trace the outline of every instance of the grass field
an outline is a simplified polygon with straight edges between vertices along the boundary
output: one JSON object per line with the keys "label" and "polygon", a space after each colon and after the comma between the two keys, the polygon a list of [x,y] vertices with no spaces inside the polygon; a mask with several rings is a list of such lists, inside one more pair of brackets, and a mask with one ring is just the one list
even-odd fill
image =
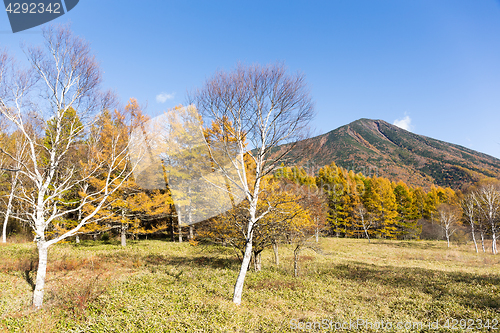
{"label": "grass field", "polygon": [[[324,329],[331,323],[330,332],[336,325],[361,323],[357,331],[403,331],[402,326],[388,330],[377,329],[377,324],[418,323],[405,331],[460,332],[477,330],[462,330],[459,321],[454,330],[443,327],[447,320],[480,320],[491,325],[500,320],[500,256],[474,253],[471,246],[457,246],[447,249],[444,241],[391,241],[375,240],[370,244],[365,240],[325,238],[321,240],[323,255],[305,249],[302,255],[299,278],[293,278],[292,249],[286,246],[280,248],[281,262],[279,268],[274,264],[271,250],[263,252],[263,272],[248,272],[242,303],[238,308],[231,302],[232,290],[240,266],[231,248],[152,241],[129,242],[129,247],[123,248],[116,243],[84,242],[79,245],[65,244],[56,245],[49,252],[48,279],[44,309],[36,312],[30,309],[31,287],[25,272],[30,270],[30,261],[35,259],[34,245],[27,243],[0,246],[0,330],[27,332],[65,331],[70,332],[289,332],[296,328],[308,328],[308,322],[320,321]],[[437,321],[440,327],[437,331],[425,326]],[[500,323],[489,330],[500,331]]]}

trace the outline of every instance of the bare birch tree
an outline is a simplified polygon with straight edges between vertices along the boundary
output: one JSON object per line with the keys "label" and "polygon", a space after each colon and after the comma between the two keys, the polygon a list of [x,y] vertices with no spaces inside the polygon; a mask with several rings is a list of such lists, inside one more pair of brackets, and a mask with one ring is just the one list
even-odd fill
{"label": "bare birch tree", "polygon": [[21,167],[21,163],[26,161],[25,155],[26,151],[26,141],[21,137],[16,141],[16,137],[18,133],[14,133],[11,138],[15,140],[14,145],[14,151],[12,152],[14,155],[14,163],[9,165],[9,168],[3,168],[10,173],[10,188],[7,196],[6,197],[6,205],[3,218],[4,218],[2,232],[2,242],[5,243],[7,242],[7,228],[9,219],[13,217],[12,212],[14,201],[15,196],[18,191],[18,188],[20,184],[20,177],[19,172]]}
{"label": "bare birch tree", "polygon": [[[218,153],[211,153],[214,158],[214,166],[223,172],[229,180],[231,187],[238,187],[248,201],[248,217],[244,230],[246,245],[240,271],[234,288],[233,303],[240,305],[245,278],[252,254],[252,245],[254,230],[259,227],[259,221],[270,212],[270,209],[258,214],[257,209],[261,191],[261,179],[278,167],[279,163],[288,152],[294,148],[294,142],[304,137],[309,121],[313,118],[313,105],[306,86],[304,76],[300,74],[288,74],[285,67],[279,64],[264,66],[257,65],[245,66],[240,64],[231,72],[220,71],[206,81],[203,87],[193,94],[192,99],[202,116],[206,119],[205,123],[212,121],[221,126],[223,136],[227,138],[235,138],[235,140],[221,140],[217,149],[210,143],[209,150],[220,149]],[[249,150],[256,167],[249,171],[244,160],[244,154]],[[225,165],[226,160],[232,161],[231,167],[237,169],[237,176],[233,177]],[[230,134],[225,125],[228,121],[233,125]],[[274,151],[281,144],[287,144],[278,151]],[[226,155],[219,161],[215,156]],[[246,141],[250,144],[250,150],[245,147]]]}
{"label": "bare birch tree", "polygon": [[476,192],[475,198],[477,206],[484,222],[489,226],[492,236],[492,254],[498,254],[496,243],[499,225],[500,213],[500,193],[498,184],[489,183],[480,185]]}
{"label": "bare birch tree", "polygon": [[463,197],[460,202],[464,217],[469,224],[471,228],[471,233],[475,248],[476,253],[478,253],[478,247],[475,235],[475,228],[478,223],[477,219],[478,215],[475,196],[475,192],[471,192]]}
{"label": "bare birch tree", "polygon": [[457,224],[459,220],[460,215],[457,207],[447,204],[440,204],[437,208],[437,212],[439,220],[437,221],[445,233],[445,235],[447,242],[447,247],[450,247],[450,238],[455,232],[457,228]]}
{"label": "bare birch tree", "polygon": [[361,224],[365,234],[370,244],[371,240],[369,236],[368,230],[372,227],[373,223],[373,219],[372,218],[362,203],[359,203],[355,208],[355,213],[361,220]]}
{"label": "bare birch tree", "polygon": [[[24,48],[30,66],[27,70],[17,69],[13,62],[3,61],[0,70],[0,111],[22,135],[27,144],[27,161],[21,161],[14,155],[4,151],[12,160],[20,163],[21,167],[19,172],[28,182],[15,197],[27,207],[26,221],[33,229],[38,250],[39,260],[33,302],[34,308],[41,308],[43,304],[49,246],[76,234],[81,227],[88,223],[106,203],[106,199],[120,187],[132,171],[127,161],[127,147],[119,146],[120,138],[113,138],[111,147],[106,147],[110,154],[102,154],[103,147],[93,138],[84,139],[96,115],[107,107],[112,100],[111,95],[101,93],[101,72],[87,42],[72,34],[67,26],[49,26],[43,30],[44,46]],[[62,218],[68,214],[77,212],[89,202],[94,207],[75,226],[61,234],[51,236],[46,232]],[[79,190],[82,198],[77,205],[65,198],[65,194],[78,188],[96,174],[100,174],[103,180],[101,188],[91,189],[86,186]]]}

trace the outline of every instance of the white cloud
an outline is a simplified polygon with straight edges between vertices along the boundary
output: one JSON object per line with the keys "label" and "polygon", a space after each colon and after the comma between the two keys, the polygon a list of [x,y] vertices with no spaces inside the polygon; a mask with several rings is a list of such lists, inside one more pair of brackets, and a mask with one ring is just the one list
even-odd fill
{"label": "white cloud", "polygon": [[168,93],[162,92],[156,96],[156,101],[159,103],[164,103],[168,100],[173,99],[175,97],[175,93]]}
{"label": "white cloud", "polygon": [[411,118],[407,115],[406,114],[404,118],[395,120],[393,124],[399,127],[408,131],[411,131],[412,127],[411,122]]}

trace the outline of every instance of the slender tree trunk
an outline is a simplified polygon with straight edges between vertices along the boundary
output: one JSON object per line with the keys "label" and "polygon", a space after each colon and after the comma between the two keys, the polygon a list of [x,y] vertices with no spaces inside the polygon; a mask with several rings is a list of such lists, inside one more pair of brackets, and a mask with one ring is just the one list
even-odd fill
{"label": "slender tree trunk", "polygon": [[496,240],[496,236],[497,235],[493,234],[492,239],[492,246],[493,254],[497,254],[497,247]]}
{"label": "slender tree trunk", "polygon": [[17,176],[18,178],[17,172],[16,174],[11,185],[11,190],[9,196],[7,207],[5,213],[3,226],[2,237],[2,242],[5,243],[7,242],[7,226],[10,215],[11,214],[13,197],[14,197],[14,193],[17,182]]}
{"label": "slender tree trunk", "polygon": [[367,238],[369,242],[370,244],[371,242],[371,240],[368,233],[366,228],[364,228],[364,231]]}
{"label": "slender tree trunk", "polygon": [[175,242],[175,231],[174,220],[172,216],[170,216],[170,220],[171,224],[170,222],[171,240],[173,242]]}
{"label": "slender tree trunk", "polygon": [[297,277],[298,277],[299,273],[298,266],[299,257],[301,248],[298,244],[294,251],[294,276]]}
{"label": "slender tree trunk", "polygon": [[233,302],[238,305],[242,304],[241,303],[242,293],[245,279],[248,268],[252,255],[252,237],[250,237],[246,245],[241,267],[234,289]]}
{"label": "slender tree trunk", "polygon": [[[240,305],[241,301],[245,278],[246,276],[252,255],[253,247],[253,229],[256,222],[257,200],[255,197],[250,203],[249,215],[250,215],[247,227],[246,234],[246,241],[245,250],[240,271],[235,284],[233,298],[233,303]],[[255,186],[254,193],[258,193],[259,189],[259,181]]]}
{"label": "slender tree trunk", "polygon": [[279,265],[279,260],[278,243],[275,241],[273,241],[272,243],[273,253],[274,251],[275,263],[278,267]]}
{"label": "slender tree trunk", "polygon": [[250,270],[251,266],[254,265],[255,260],[254,257],[254,253],[253,251],[250,259],[249,266],[247,269],[248,270]]}
{"label": "slender tree trunk", "polygon": [[254,252],[254,269],[256,272],[260,272],[261,270],[261,252]]}
{"label": "slender tree trunk", "polygon": [[126,228],[127,228],[126,224],[122,223],[121,228],[121,246],[124,247],[126,246]]}
{"label": "slender tree trunk", "polygon": [[[360,214],[361,216],[363,229],[365,233],[367,240],[368,238],[369,243],[371,243],[371,241],[369,235],[367,231],[367,226],[365,225],[364,218],[363,214],[361,212]],[[368,226],[368,228],[371,224],[371,222]],[[359,239],[359,234],[358,237]]]}
{"label": "slender tree trunk", "polygon": [[474,227],[475,226],[471,225],[471,232],[475,248],[476,253],[478,253],[478,248],[476,239],[475,234]]}
{"label": "slender tree trunk", "polygon": [[45,231],[47,226],[45,221],[43,201],[45,195],[45,191],[38,191],[37,204],[35,208],[35,218],[34,222],[35,228],[35,239],[37,246],[39,259],[35,287],[33,293],[33,305],[36,309],[40,309],[43,304],[45,283],[48,258],[48,246],[45,237]]}
{"label": "slender tree trunk", "polygon": [[[189,230],[188,239],[191,240],[194,238],[193,233],[192,216],[192,211],[191,202],[187,208],[188,214],[188,220]],[[191,189],[189,186],[188,193],[191,193]]]}
{"label": "slender tree trunk", "polygon": [[124,223],[126,221],[125,216],[125,211],[123,208],[121,211],[122,218],[121,231],[121,246],[124,247],[126,246],[126,231],[128,227],[128,224]]}
{"label": "slender tree trunk", "polygon": [[450,245],[450,237],[448,231],[448,229],[445,229],[445,233],[447,241],[447,246],[449,249]]}
{"label": "slender tree trunk", "polygon": [[[6,212],[5,211],[5,216],[3,225],[2,238],[2,242],[5,243],[7,242],[7,226],[8,220],[10,213],[10,208],[8,205]],[[10,202],[10,199],[9,200]]]}
{"label": "slender tree trunk", "polygon": [[[78,223],[80,223],[82,216],[82,211],[81,207],[78,211]],[[80,242],[80,239],[78,234],[77,234],[75,239],[77,244],[81,243]]]}
{"label": "slender tree trunk", "polygon": [[481,233],[481,242],[483,253],[487,252],[485,251],[484,238],[484,234],[482,230],[481,229],[480,235]]}
{"label": "slender tree trunk", "polygon": [[317,227],[315,231],[315,235],[316,243],[320,242],[319,241],[319,228]]}
{"label": "slender tree trunk", "polygon": [[492,252],[493,254],[497,254],[496,237],[495,229],[493,225],[492,226]]}
{"label": "slender tree trunk", "polygon": [[48,257],[48,249],[45,245],[45,241],[39,240],[37,245],[38,247],[39,260],[36,280],[36,284],[35,289],[33,295],[33,305],[36,309],[40,309],[43,305],[44,291],[45,282]]}
{"label": "slender tree trunk", "polygon": [[179,243],[182,243],[183,239],[182,234],[182,226],[181,228],[182,220],[181,210],[179,207],[178,216],[178,239]]}

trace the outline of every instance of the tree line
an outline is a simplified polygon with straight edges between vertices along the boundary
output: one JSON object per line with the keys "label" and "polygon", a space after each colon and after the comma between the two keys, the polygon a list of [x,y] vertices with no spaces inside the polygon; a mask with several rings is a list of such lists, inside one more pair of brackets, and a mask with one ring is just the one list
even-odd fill
{"label": "tree line", "polygon": [[314,192],[318,192],[324,195],[326,203],[326,223],[323,230],[325,235],[339,237],[401,239],[406,240],[432,236],[437,238],[441,235],[423,235],[423,227],[432,224],[438,226],[449,247],[451,237],[460,229],[466,229],[478,253],[478,239],[480,240],[482,251],[486,252],[485,239],[491,239],[491,253],[498,253],[496,245],[500,223],[500,182],[496,179],[484,179],[475,184],[467,184],[460,190],[456,191],[448,187],[432,186],[427,191],[419,187],[410,186],[401,181],[395,182],[383,177],[370,177],[336,166],[333,161],[330,165],[320,168],[316,175],[308,175],[304,169],[299,167],[283,167],[275,172],[275,177],[289,180],[297,184],[307,186]]}

